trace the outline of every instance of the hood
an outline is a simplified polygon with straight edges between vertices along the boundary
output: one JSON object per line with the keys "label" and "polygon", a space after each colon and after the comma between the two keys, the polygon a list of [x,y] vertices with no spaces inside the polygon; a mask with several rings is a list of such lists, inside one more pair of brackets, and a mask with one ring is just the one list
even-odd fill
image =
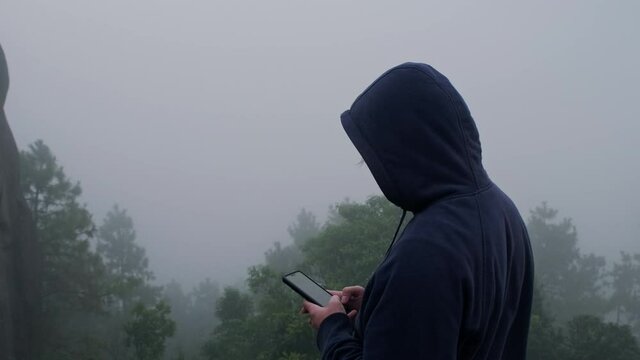
{"label": "hood", "polygon": [[0,110],[4,106],[9,84],[8,70],[6,61],[2,47],[0,45]]}
{"label": "hood", "polygon": [[427,64],[406,63],[388,70],[369,86],[341,116],[342,124],[347,134],[361,155],[387,199],[404,210],[418,212],[437,200],[447,197],[473,193],[491,183],[482,165],[480,140],[476,126],[464,101],[446,77]]}

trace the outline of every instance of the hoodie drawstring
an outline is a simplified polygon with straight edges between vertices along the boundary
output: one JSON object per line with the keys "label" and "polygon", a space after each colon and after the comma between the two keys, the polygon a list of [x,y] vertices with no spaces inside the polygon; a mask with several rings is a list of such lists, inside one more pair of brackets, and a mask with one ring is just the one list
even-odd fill
{"label": "hoodie drawstring", "polygon": [[390,244],[386,252],[385,257],[386,258],[389,254],[389,253],[397,238],[399,232],[403,224],[407,211],[403,209],[403,212],[400,221],[398,225],[391,243]]}

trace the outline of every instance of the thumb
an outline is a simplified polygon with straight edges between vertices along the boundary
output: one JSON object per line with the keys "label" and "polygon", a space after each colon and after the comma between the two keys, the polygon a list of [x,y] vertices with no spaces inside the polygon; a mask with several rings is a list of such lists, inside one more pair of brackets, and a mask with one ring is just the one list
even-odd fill
{"label": "thumb", "polygon": [[321,308],[321,307],[315,304],[305,300],[304,302],[303,300],[303,307],[304,311],[308,313]]}
{"label": "thumb", "polygon": [[341,297],[337,295],[333,295],[330,299],[327,305],[335,305],[341,307],[339,308],[343,308],[343,304],[341,301]]}

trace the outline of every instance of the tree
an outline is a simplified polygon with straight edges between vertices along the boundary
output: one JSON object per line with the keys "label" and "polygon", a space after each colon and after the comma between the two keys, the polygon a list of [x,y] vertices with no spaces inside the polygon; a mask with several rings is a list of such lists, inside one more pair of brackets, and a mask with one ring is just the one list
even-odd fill
{"label": "tree", "polygon": [[173,335],[175,331],[175,322],[169,318],[171,309],[165,302],[161,301],[152,307],[147,307],[142,303],[138,303],[133,307],[132,314],[132,318],[125,326],[126,340],[127,346],[133,346],[137,360],[158,360],[162,356],[165,346],[165,339]]}
{"label": "tree", "polygon": [[171,319],[176,323],[176,331],[173,337],[167,340],[166,344],[165,359],[172,359],[177,356],[185,356],[183,343],[187,341],[185,329],[188,325],[188,313],[191,306],[189,297],[183,292],[182,287],[177,281],[173,280],[164,286],[162,297],[168,304],[171,308]]}
{"label": "tree", "polygon": [[108,212],[98,232],[97,252],[103,257],[109,278],[110,292],[122,311],[127,312],[136,289],[144,286],[153,278],[153,274],[149,270],[144,248],[136,244],[136,235],[132,218],[127,214],[125,209],[121,209],[115,204],[112,209]]}
{"label": "tree", "polygon": [[208,279],[204,279],[188,294],[191,301],[191,307],[188,316],[188,328],[184,330],[188,336],[189,341],[185,343],[185,349],[190,359],[194,359],[201,354],[201,349],[206,342],[208,337],[220,322],[216,314],[216,306],[221,294],[218,284]]}
{"label": "tree", "polygon": [[315,215],[311,212],[303,208],[298,214],[294,223],[289,226],[287,230],[289,234],[293,240],[295,245],[301,248],[310,239],[317,235],[320,230],[320,227],[316,219]]}
{"label": "tree", "polygon": [[597,317],[589,315],[583,315],[575,318],[568,322],[567,327],[567,346],[568,354],[566,360],[627,360],[640,358],[640,349],[628,326],[622,326],[610,323],[605,323]]}
{"label": "tree", "polygon": [[253,304],[250,296],[233,287],[226,287],[222,296],[216,304],[216,316],[222,323],[215,329],[212,338],[203,346],[203,354],[208,359],[236,359],[240,360],[249,359],[257,359],[254,352],[255,348],[252,342],[257,340],[250,331],[254,328],[253,315]]}
{"label": "tree", "polygon": [[301,250],[310,239],[317,235],[320,230],[320,226],[317,222],[314,214],[304,209],[302,209],[297,216],[296,221],[288,227],[288,232],[294,243],[283,247],[280,242],[275,242],[274,247],[265,252],[265,257],[266,265],[270,267],[277,272],[283,273],[290,271],[298,265],[302,260],[302,255]]}
{"label": "tree", "polygon": [[231,287],[224,288],[224,294],[218,302],[216,306],[216,316],[223,323],[235,320],[245,320],[253,313],[253,304],[249,295],[242,293],[238,289]]}
{"label": "tree", "polygon": [[303,209],[298,215],[295,222],[287,229],[293,240],[292,244],[283,247],[277,241],[273,248],[265,252],[265,264],[256,266],[250,268],[248,282],[250,294],[243,293],[237,289],[226,288],[223,295],[216,303],[216,318],[221,322],[203,348],[203,353],[207,359],[313,359],[317,357],[311,330],[298,313],[301,301],[299,296],[284,287],[280,278],[283,272],[290,271],[303,261],[301,248],[320,231],[320,227],[312,213]]}
{"label": "tree", "polygon": [[148,284],[153,278],[153,274],[149,270],[144,248],[136,244],[136,234],[132,218],[127,214],[126,210],[114,205],[106,215],[98,231],[96,251],[104,260],[106,271],[106,293],[108,316],[103,322],[104,326],[104,333],[103,338],[110,357],[115,358],[128,358],[131,354],[131,349],[125,346],[125,335],[122,330],[126,323],[130,321],[133,303],[140,302],[147,305],[156,303],[160,290]]}
{"label": "tree", "polygon": [[358,284],[366,284],[370,276],[383,258],[391,241],[400,218],[401,210],[381,196],[372,196],[363,204],[345,201],[335,206],[332,215],[321,233],[309,240],[303,248],[305,259],[305,268],[331,288],[341,288],[347,285]]}
{"label": "tree", "polygon": [[43,267],[42,290],[44,354],[51,359],[67,357],[84,358],[88,350],[100,347],[100,340],[86,320],[102,312],[104,295],[104,267],[99,256],[91,251],[89,240],[93,237],[95,229],[90,212],[79,201],[82,191],[79,183],[70,180],[47,145],[43,141],[39,140],[28,146],[28,150],[20,152],[21,168],[21,187],[25,198],[32,212],[43,257]]}
{"label": "tree", "polygon": [[166,285],[164,291],[164,296],[172,308],[172,318],[176,323],[176,332],[173,338],[167,340],[167,350],[165,354],[165,359],[171,359],[182,356],[190,360],[200,359],[203,346],[214,329],[219,322],[215,313],[216,305],[220,292],[218,285],[209,279],[200,282],[188,295],[184,293],[179,283],[173,281]]}
{"label": "tree", "polygon": [[629,324],[635,332],[636,336],[640,337],[640,254],[633,255],[625,252],[621,252],[621,258],[619,262],[615,263],[611,272],[612,283],[611,284],[613,292],[611,298],[611,305],[615,312],[616,324]]}
{"label": "tree", "polygon": [[[309,273],[320,275],[333,287],[340,287],[366,279],[385,254],[401,212],[382,197],[373,197],[363,204],[357,204],[346,201],[336,205],[329,221],[320,229],[311,213],[303,210],[289,229],[290,234],[294,239],[294,244],[284,248],[276,245],[275,249],[266,254],[266,264],[250,267],[247,282],[250,294],[242,294],[238,289],[227,289],[217,305],[217,315],[222,322],[215,330],[203,350],[207,359],[238,359],[309,360],[318,358],[314,334],[304,318],[299,312],[302,300],[298,295],[283,285],[280,268],[274,264],[290,264],[299,263],[299,267]],[[302,246],[301,258],[290,258],[286,249]]]}
{"label": "tree", "polygon": [[72,306],[93,308],[98,307],[100,299],[96,292],[98,285],[93,281],[99,276],[93,276],[104,269],[98,257],[90,251],[89,240],[93,236],[95,228],[90,213],[79,201],[82,191],[79,183],[73,183],[67,177],[50,150],[42,141],[39,140],[29,146],[29,151],[21,151],[22,179],[21,183],[24,195],[32,211],[43,253],[45,273],[44,285],[45,309],[54,309],[57,296],[63,298],[64,306]]}
{"label": "tree", "polygon": [[281,273],[285,273],[295,268],[303,259],[301,251],[295,244],[288,245],[283,247],[279,241],[274,243],[273,247],[269,249],[265,252],[265,264],[275,271]]}
{"label": "tree", "polygon": [[537,281],[534,285],[533,303],[528,341],[527,355],[527,359],[532,360],[565,360],[564,338],[561,329],[555,327],[553,320],[546,309],[546,305],[544,295]]}
{"label": "tree", "polygon": [[[532,360],[592,359],[593,353],[603,359],[635,359],[637,346],[627,327],[604,323],[597,318],[582,315],[570,317],[565,313],[558,316],[555,311],[564,311],[570,314],[579,314],[583,312],[603,312],[605,299],[604,259],[592,254],[582,254],[577,245],[577,232],[570,220],[556,221],[557,211],[543,205],[532,212],[529,227],[536,257],[537,279],[534,289],[534,297],[527,355]],[[222,321],[212,334],[203,351],[207,359],[262,359],[285,360],[314,359],[318,357],[313,334],[304,318],[297,314],[301,301],[299,296],[282,285],[281,274],[273,264],[291,263],[285,250],[289,248],[276,246],[266,255],[265,264],[251,267],[247,281],[249,293],[244,293],[237,289],[227,289],[217,305],[218,316]],[[336,288],[355,283],[365,283],[385,254],[399,219],[400,211],[383,197],[375,196],[362,203],[342,202],[333,207],[329,218],[316,234],[303,241],[299,268],[326,282],[327,287]],[[628,255],[614,272],[620,279],[620,298],[631,299],[627,294],[635,294],[628,284],[633,283],[635,264]],[[606,353],[587,346],[583,341],[605,348]],[[616,349],[603,342],[612,342]]]}
{"label": "tree", "polygon": [[603,257],[592,254],[582,255],[577,245],[578,241],[577,231],[570,218],[566,218],[556,222],[558,211],[549,207],[544,203],[532,211],[527,225],[529,232],[536,264],[536,276],[543,291],[546,295],[551,313],[562,323],[579,314],[602,314],[606,312],[606,302],[604,294],[605,262]]}

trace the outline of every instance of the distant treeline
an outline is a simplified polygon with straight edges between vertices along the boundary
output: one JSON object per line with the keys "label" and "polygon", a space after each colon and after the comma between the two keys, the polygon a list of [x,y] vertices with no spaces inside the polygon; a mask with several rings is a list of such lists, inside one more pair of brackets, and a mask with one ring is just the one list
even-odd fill
{"label": "distant treeline", "polygon": [[[299,312],[301,299],[282,284],[280,277],[283,272],[300,269],[321,280],[328,288],[339,289],[347,285],[365,284],[384,254],[399,218],[400,210],[380,196],[373,196],[363,203],[343,201],[331,208],[326,222],[320,225],[312,213],[302,210],[288,230],[291,238],[266,250],[264,263],[249,268],[246,286],[220,289],[216,282],[207,279],[186,294],[176,281],[155,287],[144,249],[137,243],[133,221],[124,209],[114,205],[98,227],[80,198],[82,191],[79,183],[69,180],[51,150],[40,140],[21,152],[22,188],[36,223],[42,252],[42,299],[41,356],[42,360],[83,359],[153,360],[161,359],[288,360],[319,359],[313,332]],[[558,217],[557,211],[544,203],[530,212],[527,223],[536,261],[536,281],[528,358],[535,360],[627,360],[640,358],[640,254],[622,253],[616,262],[608,265],[603,257],[580,252],[576,228],[570,219]]]}
{"label": "distant treeline", "polygon": [[[283,247],[278,243],[265,254],[265,263],[251,268],[248,276],[249,292],[243,292],[233,288],[226,288],[217,307],[217,315],[221,322],[205,347],[206,359],[318,359],[313,332],[297,312],[300,307],[300,297],[283,288],[279,278],[281,272],[299,268],[322,280],[329,288],[340,289],[346,285],[365,284],[386,250],[400,215],[398,209],[381,196],[375,196],[363,203],[341,202],[332,209],[328,221],[320,227],[311,213],[302,210],[295,223],[289,229],[294,244]],[[575,228],[570,219],[558,219],[557,211],[543,204],[530,212],[528,226],[536,262],[536,280],[534,306],[529,341],[528,360],[621,360],[640,359],[640,350],[637,339],[640,334],[640,254],[633,255],[622,253],[619,261],[608,267],[603,257],[581,253]]]}
{"label": "distant treeline", "polygon": [[170,307],[162,298],[162,288],[150,284],[153,278],[144,249],[137,244],[133,221],[126,211],[116,205],[109,212],[98,227],[85,205],[80,202],[82,191],[79,183],[70,180],[49,148],[41,141],[37,141],[20,153],[21,171],[21,187],[35,222],[41,254],[41,300],[42,305],[38,349],[39,357],[44,360],[81,359],[159,359],[164,352],[166,339],[176,332],[175,322],[170,316]]}

